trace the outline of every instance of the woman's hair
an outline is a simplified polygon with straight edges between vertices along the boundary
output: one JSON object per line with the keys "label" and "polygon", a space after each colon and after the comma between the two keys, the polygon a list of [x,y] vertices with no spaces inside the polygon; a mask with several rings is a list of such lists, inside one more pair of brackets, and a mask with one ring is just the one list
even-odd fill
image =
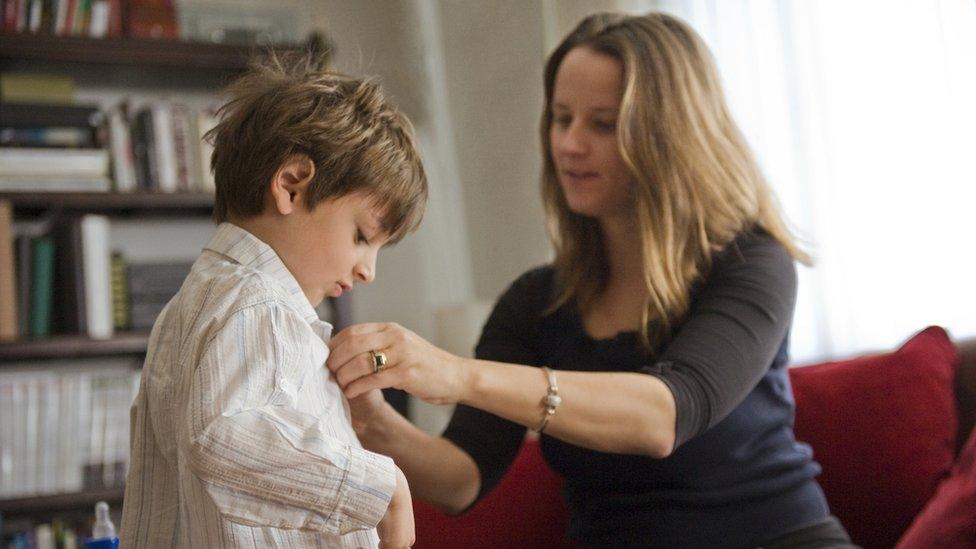
{"label": "woman's hair", "polygon": [[385,100],[379,86],[367,79],[352,77],[324,69],[325,57],[316,54],[284,55],[271,53],[266,59],[253,63],[249,70],[227,88],[229,99],[218,111],[221,121],[205,136],[215,144],[211,164],[215,179],[214,219],[217,223],[237,218],[245,219],[262,213],[271,180],[285,161],[295,154],[305,155],[314,163],[315,171],[307,193],[306,207],[310,209],[320,202],[355,192],[365,192],[384,212],[382,223],[394,243],[418,225],[424,213],[428,191],[426,178],[411,125],[407,118]]}
{"label": "woman's hair", "polygon": [[585,312],[608,283],[608,265],[601,228],[595,219],[572,213],[561,191],[551,154],[550,133],[555,78],[561,62],[570,50],[579,46],[617,59],[623,66],[623,92],[617,126],[617,140],[621,156],[634,181],[634,192],[645,283],[649,294],[642,317],[641,340],[648,349],[669,339],[675,326],[689,311],[691,286],[710,269],[713,255],[727,246],[739,234],[757,225],[778,240],[795,259],[808,263],[809,257],[797,247],[779,212],[778,207],[751,152],[728,110],[714,60],[702,40],[686,23],[665,14],[653,13],[643,16],[598,14],[585,18],[550,55],[545,68],[545,106],[540,127],[543,153],[542,188],[549,234],[555,248],[556,293],[550,310],[572,303]]}

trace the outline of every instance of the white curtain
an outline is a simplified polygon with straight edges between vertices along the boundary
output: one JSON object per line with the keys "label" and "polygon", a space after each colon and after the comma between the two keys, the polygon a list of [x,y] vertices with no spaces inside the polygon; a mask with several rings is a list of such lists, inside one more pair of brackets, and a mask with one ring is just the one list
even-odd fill
{"label": "white curtain", "polygon": [[893,347],[928,324],[943,325],[957,338],[976,335],[976,249],[970,236],[976,232],[976,54],[976,0],[622,0],[617,6],[636,12],[659,8],[687,20],[703,37],[716,56],[735,117],[757,155],[792,224],[818,261],[813,269],[800,268],[800,292],[792,335],[794,361],[800,363]]}

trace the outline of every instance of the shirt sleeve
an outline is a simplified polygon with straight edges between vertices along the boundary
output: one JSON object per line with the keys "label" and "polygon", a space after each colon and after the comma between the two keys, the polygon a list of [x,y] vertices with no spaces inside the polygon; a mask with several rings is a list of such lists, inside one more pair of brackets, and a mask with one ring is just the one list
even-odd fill
{"label": "shirt sleeve", "polygon": [[794,261],[785,249],[769,235],[761,232],[750,232],[737,239],[717,256],[710,273],[695,295],[689,314],[657,361],[642,369],[647,373],[660,377],[674,394],[677,410],[675,447],[704,432],[727,416],[752,391],[771,365],[788,332],[792,320],[797,284]]}
{"label": "shirt sleeve", "polygon": [[[190,383],[190,414],[185,424],[189,435],[189,467],[202,482],[222,516],[247,525],[314,530],[338,535],[374,527],[385,514],[395,487],[395,470],[391,459],[344,442],[329,418],[320,419],[320,414],[302,410],[298,397],[305,380],[313,375],[328,375],[324,371],[309,367],[308,324],[293,311],[272,302],[251,306],[236,312],[208,343]],[[319,402],[331,414],[343,414],[343,402]]]}
{"label": "shirt sleeve", "polygon": [[[546,283],[552,273],[547,269],[537,269],[527,273],[514,282],[498,300],[484,327],[474,354],[478,359],[525,365],[539,365],[534,345],[539,322],[548,300],[549,288]],[[496,486],[516,457],[527,430],[523,426],[470,406],[458,405],[443,436],[469,454],[478,466],[480,477],[480,489],[475,503]]]}

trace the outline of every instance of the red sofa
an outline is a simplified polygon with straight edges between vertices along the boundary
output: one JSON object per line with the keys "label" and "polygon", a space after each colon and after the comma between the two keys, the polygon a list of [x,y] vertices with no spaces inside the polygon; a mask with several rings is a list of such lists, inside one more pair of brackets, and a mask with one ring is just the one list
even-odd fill
{"label": "red sofa", "polygon": [[[795,429],[798,439],[810,444],[823,471],[819,479],[834,513],[847,528],[854,542],[866,548],[976,547],[976,435],[970,436],[976,416],[976,340],[954,345],[942,329],[933,326],[917,334],[894,352],[790,369],[797,408]],[[544,464],[536,441],[528,438],[511,469],[496,489],[465,514],[453,518],[420,501],[414,504],[417,532],[416,548],[482,548],[573,547],[565,538],[569,515],[560,493],[561,480]]]}

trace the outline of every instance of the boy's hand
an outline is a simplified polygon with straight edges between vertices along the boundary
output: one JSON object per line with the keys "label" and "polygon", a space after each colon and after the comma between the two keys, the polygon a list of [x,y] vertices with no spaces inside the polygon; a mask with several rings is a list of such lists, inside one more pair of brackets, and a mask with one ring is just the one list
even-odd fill
{"label": "boy's hand", "polygon": [[[374,323],[350,326],[333,337],[329,344],[331,352],[326,363],[349,400],[369,391],[390,387],[401,389],[430,403],[437,404],[450,404],[462,401],[471,385],[471,368],[464,368],[464,360],[435,346],[411,331],[395,323]],[[382,352],[387,359],[382,371],[376,372],[370,351]]]}
{"label": "boy's hand", "polygon": [[412,505],[412,500],[407,480],[400,468],[396,466],[396,487],[386,513],[377,525],[377,532],[380,539],[379,549],[398,549],[411,547],[415,541],[415,526]]}
{"label": "boy's hand", "polygon": [[348,400],[351,416],[351,421],[353,428],[361,442],[368,448],[367,441],[369,438],[369,427],[375,423],[374,418],[378,417],[382,410],[387,405],[381,390],[374,389]]}

